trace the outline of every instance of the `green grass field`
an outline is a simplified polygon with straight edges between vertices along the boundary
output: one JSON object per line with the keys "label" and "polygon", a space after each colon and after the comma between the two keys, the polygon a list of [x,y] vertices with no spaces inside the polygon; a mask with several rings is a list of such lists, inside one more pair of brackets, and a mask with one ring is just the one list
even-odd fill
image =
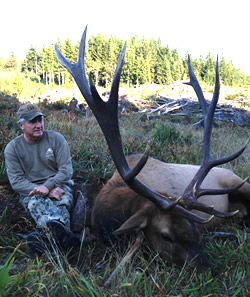
{"label": "green grass field", "polygon": [[[11,190],[7,182],[3,158],[3,151],[6,144],[20,132],[15,123],[14,113],[19,103],[15,102],[10,104],[2,100],[0,107],[1,138],[0,143],[1,178],[0,195],[0,296],[137,296],[231,296],[250,296],[250,267],[249,263],[250,255],[249,228],[233,219],[213,231],[232,232],[234,236],[225,238],[217,237],[202,243],[202,248],[207,255],[213,269],[213,274],[209,271],[201,274],[189,268],[188,264],[183,267],[179,267],[163,259],[144,242],[142,247],[122,269],[112,281],[109,288],[103,285],[124,256],[135,239],[131,238],[124,250],[113,247],[106,247],[96,241],[67,252],[62,251],[58,248],[41,257],[37,257],[31,253],[26,244],[17,234],[26,234],[36,229],[31,219],[24,212],[18,202],[18,198]],[[147,141],[151,138],[151,155],[166,162],[199,164],[201,159],[202,137],[202,130],[191,126],[197,119],[164,115],[159,119],[143,122],[138,119],[138,113],[121,114],[120,121],[120,127],[126,154],[134,152],[140,153],[144,151]],[[104,182],[113,175],[114,167],[107,146],[103,145],[104,139],[95,119],[91,116],[87,118],[81,114],[65,113],[48,105],[43,111],[47,114],[46,121],[46,128],[61,132],[66,138],[70,146],[75,176],[81,176],[81,183],[98,184]],[[249,126],[240,127],[230,123],[220,122],[213,132],[212,141],[212,148],[215,158],[233,153],[243,145],[250,136]],[[250,147],[249,144],[243,155],[236,160],[223,166],[232,170],[243,178],[248,177],[250,170]]]}

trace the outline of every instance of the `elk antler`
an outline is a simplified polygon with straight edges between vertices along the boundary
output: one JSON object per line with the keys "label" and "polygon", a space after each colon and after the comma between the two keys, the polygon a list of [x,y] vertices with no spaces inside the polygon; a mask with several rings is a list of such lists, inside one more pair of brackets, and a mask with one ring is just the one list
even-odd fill
{"label": "elk antler", "polygon": [[195,209],[220,217],[234,216],[238,211],[225,213],[214,209],[213,207],[207,206],[203,204],[198,202],[196,199],[204,195],[218,195],[223,194],[230,193],[241,187],[245,183],[247,179],[240,184],[234,187],[219,190],[213,189],[202,189],[201,184],[209,172],[212,168],[219,165],[224,164],[233,160],[243,153],[246,147],[248,142],[237,152],[229,156],[219,159],[214,159],[211,154],[210,146],[214,112],[219,98],[220,83],[219,78],[219,73],[218,58],[217,56],[216,69],[216,75],[214,92],[212,100],[209,106],[204,97],[202,90],[196,77],[190,61],[190,56],[188,56],[188,66],[189,70],[190,82],[185,84],[191,85],[194,89],[196,93],[204,113],[204,126],[203,149],[203,159],[200,167],[198,171],[190,183],[185,190],[180,201],[181,205],[188,209]]}
{"label": "elk antler", "polygon": [[200,217],[182,207],[177,204],[182,197],[181,197],[171,204],[168,200],[168,197],[164,196],[148,187],[137,179],[136,176],[142,169],[146,163],[149,155],[149,144],[141,159],[133,169],[130,168],[124,154],[119,128],[118,113],[118,94],[120,78],[125,56],[126,42],[119,57],[113,79],[109,100],[105,103],[99,95],[94,84],[89,78],[90,86],[86,76],[84,60],[86,36],[87,27],[86,27],[81,40],[79,48],[78,59],[75,64],[71,64],[61,53],[57,45],[55,45],[55,51],[59,61],[71,74],[74,78],[81,92],[95,116],[102,130],[107,142],[114,162],[120,175],[130,188],[139,194],[152,201],[158,208],[165,210],[169,210],[175,207],[175,211],[186,218],[198,223],[205,223],[212,219],[212,216],[208,220]]}
{"label": "elk antler", "polygon": [[190,55],[188,55],[188,66],[189,72],[190,82],[185,82],[184,84],[192,86],[198,98],[202,110],[204,117],[207,113],[207,111],[209,107],[209,105],[206,101],[203,94],[202,90],[194,72],[193,67],[192,68],[191,62]]}

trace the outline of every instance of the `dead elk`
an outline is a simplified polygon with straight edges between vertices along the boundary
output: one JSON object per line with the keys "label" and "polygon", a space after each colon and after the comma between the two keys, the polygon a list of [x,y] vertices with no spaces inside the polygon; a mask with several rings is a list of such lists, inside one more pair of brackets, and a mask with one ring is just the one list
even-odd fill
{"label": "dead elk", "polygon": [[93,82],[87,80],[84,63],[86,32],[86,28],[80,43],[78,61],[72,65],[61,53],[56,45],[55,50],[60,63],[69,70],[98,122],[104,134],[117,170],[98,195],[92,211],[92,223],[99,238],[103,240],[121,234],[142,230],[149,243],[165,258],[181,265],[186,261],[199,270],[205,270],[210,266],[198,243],[198,230],[202,230],[202,226],[211,226],[219,223],[221,219],[233,216],[239,212],[231,209],[230,196],[249,201],[250,193],[250,185],[230,171],[216,166],[226,163],[238,157],[244,150],[246,146],[230,156],[215,160],[211,155],[210,146],[214,112],[218,101],[220,88],[218,62],[216,68],[216,80],[213,98],[210,104],[206,103],[203,93],[194,73],[190,60],[188,61],[190,80],[189,84],[194,88],[204,113],[203,159],[200,166],[176,164],[168,164],[149,157],[149,145],[143,155],[132,155],[126,159],[123,150],[118,120],[118,94],[120,78],[125,55],[126,44],[121,52],[114,75],[111,90],[108,101],[103,101],[99,95]]}
{"label": "dead elk", "polygon": [[[146,238],[151,245],[164,257],[173,262],[182,265],[186,261],[200,270],[207,269],[209,265],[198,243],[200,239],[203,229],[213,229],[214,226],[222,222],[222,217],[228,217],[222,213],[232,212],[234,215],[235,208],[233,202],[231,205],[231,194],[224,194],[215,196],[211,195],[207,195],[200,197],[199,202],[209,206],[213,205],[222,215],[216,214],[220,217],[215,217],[205,224],[195,224],[198,221],[178,215],[174,209],[167,212],[159,208],[152,202],[146,199],[129,188],[122,179],[117,170],[113,176],[102,189],[96,199],[93,211],[92,221],[98,237],[104,241],[111,236],[126,233],[143,230]],[[137,177],[142,182],[146,184],[156,191],[168,197],[180,197],[190,182],[193,176],[197,173],[199,166],[180,164],[173,164],[165,163],[149,157],[148,161]],[[223,168],[213,168],[206,177],[202,185],[207,188],[226,189],[224,188],[235,186],[243,182],[240,178],[231,171]],[[233,197],[238,199],[249,200],[250,188],[250,184],[246,183],[233,192]],[[135,166],[142,155],[132,155],[127,158],[128,162],[131,167]],[[199,211],[193,210],[193,212],[205,218],[210,215]],[[246,209],[242,203],[242,215],[246,215]]]}

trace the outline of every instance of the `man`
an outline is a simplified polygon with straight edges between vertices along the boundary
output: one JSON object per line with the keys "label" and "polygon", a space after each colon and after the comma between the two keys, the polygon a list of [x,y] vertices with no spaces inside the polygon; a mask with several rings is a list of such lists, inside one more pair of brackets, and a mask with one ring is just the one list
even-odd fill
{"label": "man", "polygon": [[[79,240],[70,230],[70,215],[69,211],[73,200],[72,189],[73,182],[71,179],[73,170],[71,160],[69,147],[64,137],[59,133],[44,129],[44,115],[36,104],[25,104],[20,106],[17,112],[18,122],[19,127],[23,130],[23,134],[10,141],[6,147],[4,153],[8,177],[13,190],[20,194],[20,201],[22,205],[40,228],[46,233],[50,230],[57,242],[64,248],[70,248],[78,244]],[[27,236],[27,241],[30,248],[38,253],[42,253],[41,241],[46,242],[49,247],[48,238],[41,233],[33,232]]]}

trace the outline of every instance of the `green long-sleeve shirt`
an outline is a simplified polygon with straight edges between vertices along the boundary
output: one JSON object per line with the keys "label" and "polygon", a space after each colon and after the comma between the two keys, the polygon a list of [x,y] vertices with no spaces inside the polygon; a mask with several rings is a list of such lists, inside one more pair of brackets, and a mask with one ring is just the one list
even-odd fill
{"label": "green long-sleeve shirt", "polygon": [[9,142],[4,151],[6,167],[9,180],[13,190],[22,195],[27,195],[38,185],[45,185],[50,190],[57,186],[63,185],[71,179],[73,171],[69,147],[64,137],[60,133],[53,131],[45,130],[39,142],[32,144],[26,142],[23,135],[21,135]]}

